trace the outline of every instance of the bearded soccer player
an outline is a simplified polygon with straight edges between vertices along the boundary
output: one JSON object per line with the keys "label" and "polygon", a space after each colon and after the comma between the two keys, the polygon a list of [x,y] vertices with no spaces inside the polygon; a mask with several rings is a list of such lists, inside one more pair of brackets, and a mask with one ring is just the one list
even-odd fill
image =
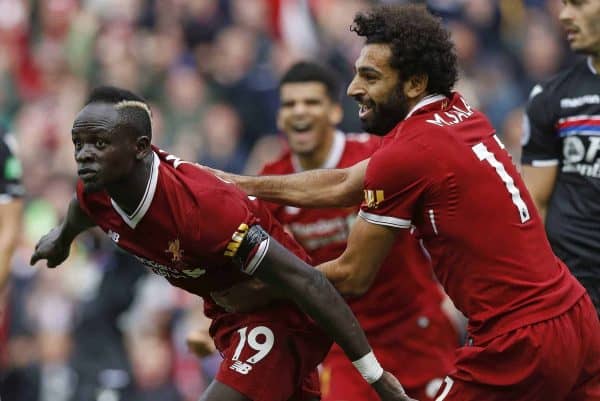
{"label": "bearded soccer player", "polygon": [[[322,274],[305,263],[306,255],[264,207],[250,201],[245,194],[206,171],[152,146],[150,109],[142,99],[128,91],[104,86],[93,91],[86,105],[76,117],[71,131],[79,178],[76,196],[71,203],[65,221],[40,240],[31,259],[32,264],[41,259],[47,259],[48,267],[55,267],[68,257],[70,244],[78,233],[95,225],[99,226],[118,246],[134,255],[154,272],[163,276],[172,284],[204,298],[206,315],[213,319],[211,333],[224,359],[216,378],[200,399],[207,401],[267,401],[316,400],[319,394],[316,367],[331,346],[317,324],[337,341],[383,400],[409,400],[396,380],[379,366],[362,331],[347,305]],[[260,279],[286,295],[289,301],[281,301],[245,315],[226,312],[211,301],[210,292],[227,288],[252,277]],[[300,309],[306,312],[314,321],[310,320]]]}
{"label": "bearded soccer player", "polygon": [[[344,253],[339,258],[318,266],[342,292],[351,292],[369,285],[392,246],[399,241],[407,248],[406,238],[400,232],[415,227],[431,257],[435,273],[454,303],[469,319],[467,345],[457,351],[454,368],[439,391],[436,401],[527,401],[600,400],[600,326],[590,299],[583,288],[551,250],[539,215],[512,161],[488,120],[451,89],[457,77],[456,59],[448,32],[423,6],[381,6],[356,16],[352,30],[367,40],[355,64],[356,73],[347,91],[359,104],[359,116],[366,131],[386,136],[384,145],[367,160],[345,169],[318,170],[283,176],[247,177],[224,174],[250,193],[269,200],[301,207],[350,206],[364,198],[359,217],[352,227]],[[412,369],[411,360],[406,360],[406,369]],[[399,268],[397,274],[408,274]]]}
{"label": "bearded soccer player", "polygon": [[[357,298],[351,298],[349,302],[378,358],[401,382],[410,396],[420,400],[432,400],[444,376],[450,371],[454,351],[458,345],[458,334],[441,307],[445,298],[434,279],[430,264],[418,241],[412,233],[406,231],[402,234],[411,237],[406,240],[412,247],[405,247],[402,254],[393,250],[384,262],[368,292]],[[315,63],[303,62],[293,65],[283,76],[280,83],[280,106],[278,114],[278,126],[287,137],[289,148],[278,160],[265,166],[261,174],[286,174],[320,168],[345,168],[369,157],[380,146],[381,138],[365,134],[345,134],[335,128],[342,118],[342,111],[338,102],[339,84],[331,71]],[[343,253],[351,225],[356,217],[357,208],[325,209],[303,209],[268,203],[269,207],[275,216],[293,235],[311,257],[312,262],[318,264],[334,259]],[[339,347],[334,345],[321,367],[323,401],[367,401],[378,399],[372,389],[362,381]],[[410,272],[403,277],[395,273],[400,263]],[[409,359],[413,369],[404,369]]]}
{"label": "bearded soccer player", "polygon": [[567,265],[571,271],[586,288],[594,303],[600,318],[600,80],[600,1],[596,0],[564,1],[560,19],[566,31],[572,50],[588,56],[549,81],[534,87],[531,93],[524,121],[522,161],[524,180],[540,213],[545,220],[546,231],[554,251]]}

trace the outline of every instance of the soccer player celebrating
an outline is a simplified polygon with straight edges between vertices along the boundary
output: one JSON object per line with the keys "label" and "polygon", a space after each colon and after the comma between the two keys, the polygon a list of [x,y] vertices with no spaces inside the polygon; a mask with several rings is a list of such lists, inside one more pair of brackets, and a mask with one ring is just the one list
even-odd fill
{"label": "soccer player celebrating", "polygon": [[[407,230],[402,235],[409,236],[405,241],[413,246],[393,250],[383,263],[368,292],[349,302],[378,358],[401,382],[409,395],[422,401],[433,398],[444,376],[450,371],[454,351],[458,345],[458,334],[441,308],[444,297],[433,277],[430,264],[415,236]],[[302,62],[291,67],[283,76],[280,83],[280,106],[278,114],[278,126],[286,135],[290,149],[276,161],[264,167],[262,174],[286,174],[318,168],[345,168],[369,157],[380,145],[380,137],[363,134],[345,134],[335,129],[342,117],[342,111],[338,102],[339,84],[332,72],[317,64]],[[351,224],[356,217],[357,208],[325,209],[302,209],[269,203],[269,207],[276,218],[286,226],[311,257],[312,262],[318,264],[337,258],[344,250]],[[368,401],[377,399],[376,394],[360,377],[339,348],[335,344],[323,363],[322,378],[323,401]],[[403,265],[409,273],[403,277],[395,273]],[[412,369],[405,369],[407,359],[411,361]]]}
{"label": "soccer player celebrating", "polygon": [[600,201],[600,99],[600,0],[565,0],[560,15],[560,20],[566,29],[571,49],[589,56],[547,82],[533,88],[527,108],[524,123],[522,162],[524,180],[540,213],[545,220],[546,231],[554,252],[567,264],[571,271],[586,288],[594,303],[600,318]]}
{"label": "soccer player celebrating", "polygon": [[[204,297],[206,315],[213,319],[211,331],[217,347],[224,357],[219,372],[202,397],[202,401],[267,401],[316,400],[319,394],[316,368],[330,347],[318,325],[336,340],[383,400],[409,400],[397,380],[382,369],[373,354],[362,330],[344,301],[322,274],[305,263],[306,255],[264,207],[252,202],[245,194],[207,171],[151,146],[151,111],[143,100],[130,92],[110,87],[95,89],[74,121],[72,135],[79,178],[76,197],[72,200],[65,221],[40,240],[31,259],[32,264],[41,259],[47,259],[48,267],[55,267],[67,258],[71,242],[81,231],[97,225],[120,247],[136,256],[141,262],[176,286]],[[261,279],[287,296],[312,318],[313,322],[289,301],[280,301],[245,315],[227,312],[211,301],[210,293],[228,288],[252,277]]]}
{"label": "soccer player celebrating", "polygon": [[[350,232],[346,249],[339,258],[318,266],[341,291],[362,288],[372,281],[386,255],[397,240],[405,247],[412,246],[400,232],[415,227],[431,257],[435,273],[454,303],[469,319],[468,344],[457,351],[455,366],[438,393],[436,401],[525,401],[600,400],[600,326],[592,304],[584,289],[551,250],[540,218],[522,180],[488,120],[451,89],[456,79],[456,59],[448,32],[423,6],[381,6],[356,16],[352,30],[367,40],[355,64],[356,73],[347,91],[359,104],[359,116],[366,131],[385,136],[384,145],[367,160],[345,169],[318,170],[283,176],[247,177],[224,174],[252,194],[274,201],[301,207],[350,206],[364,200],[359,215]],[[397,275],[410,274],[398,269]]]}

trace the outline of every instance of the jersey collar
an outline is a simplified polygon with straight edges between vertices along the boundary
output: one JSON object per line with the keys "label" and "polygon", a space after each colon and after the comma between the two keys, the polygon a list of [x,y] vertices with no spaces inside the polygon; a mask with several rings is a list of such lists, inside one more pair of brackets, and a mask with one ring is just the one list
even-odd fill
{"label": "jersey collar", "polygon": [[405,118],[405,120],[412,116],[412,115],[420,109],[426,106],[439,101],[446,99],[446,97],[442,95],[436,94],[431,94],[433,95],[428,95],[426,96],[417,103],[408,113]]}
{"label": "jersey collar", "polygon": [[125,211],[121,209],[117,203],[111,198],[111,203],[113,207],[127,225],[133,229],[136,227],[140,220],[144,217],[151,205],[157,187],[160,159],[154,151],[153,153],[153,161],[152,161],[150,178],[147,183],[145,192],[140,202],[132,214],[128,215]]}
{"label": "jersey collar", "polygon": [[587,60],[587,64],[590,70],[594,75],[598,75],[599,74],[594,65],[593,61],[592,56],[588,56]]}
{"label": "jersey collar", "polygon": [[[340,161],[342,157],[344,151],[346,140],[344,133],[339,130],[335,130],[334,139],[328,156],[323,165],[318,168],[323,169],[331,169],[336,168]],[[300,172],[304,171],[296,155],[292,155],[292,162],[295,172]]]}

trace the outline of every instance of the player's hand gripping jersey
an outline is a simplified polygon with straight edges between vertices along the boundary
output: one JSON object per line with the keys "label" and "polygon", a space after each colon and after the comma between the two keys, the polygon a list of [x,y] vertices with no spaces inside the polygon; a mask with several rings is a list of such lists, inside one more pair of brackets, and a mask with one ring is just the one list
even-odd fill
{"label": "player's hand gripping jersey", "polygon": [[316,396],[319,390],[315,368],[328,351],[331,343],[316,325],[290,302],[279,301],[250,314],[235,314],[226,312],[212,301],[209,292],[222,290],[249,279],[253,269],[257,267],[262,256],[260,248],[244,266],[245,274],[232,259],[246,230],[253,224],[258,224],[274,238],[301,258],[307,260],[306,254],[286,233],[265,207],[250,201],[246,195],[235,187],[222,181],[207,171],[153,147],[155,151],[151,177],[142,201],[132,215],[126,215],[105,191],[88,193],[84,192],[82,182],[78,183],[77,194],[81,209],[120,247],[134,255],[155,273],[164,277],[174,285],[205,298],[205,314],[212,319],[211,334],[224,357],[217,379],[257,401],[286,401],[294,396],[303,397]]}

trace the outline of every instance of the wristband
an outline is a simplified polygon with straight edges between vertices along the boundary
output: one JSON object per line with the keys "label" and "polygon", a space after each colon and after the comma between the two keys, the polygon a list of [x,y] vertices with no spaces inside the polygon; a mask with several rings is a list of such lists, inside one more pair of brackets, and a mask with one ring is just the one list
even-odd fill
{"label": "wristband", "polygon": [[383,368],[381,366],[372,351],[357,360],[352,362],[355,367],[366,381],[370,384],[374,383],[380,379],[384,372]]}

